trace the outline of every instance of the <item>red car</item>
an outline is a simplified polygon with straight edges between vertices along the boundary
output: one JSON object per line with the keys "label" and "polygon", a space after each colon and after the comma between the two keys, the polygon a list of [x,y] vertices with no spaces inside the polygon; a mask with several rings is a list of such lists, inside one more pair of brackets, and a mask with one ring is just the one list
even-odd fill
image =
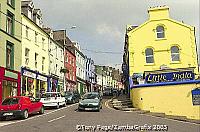
{"label": "red car", "polygon": [[4,100],[0,106],[0,119],[3,120],[10,116],[24,118],[22,119],[27,119],[30,113],[31,114],[39,112],[41,114],[45,113],[44,112],[44,108],[43,103],[38,101],[34,98],[32,96],[32,98],[24,96],[15,96],[13,97],[9,97]]}

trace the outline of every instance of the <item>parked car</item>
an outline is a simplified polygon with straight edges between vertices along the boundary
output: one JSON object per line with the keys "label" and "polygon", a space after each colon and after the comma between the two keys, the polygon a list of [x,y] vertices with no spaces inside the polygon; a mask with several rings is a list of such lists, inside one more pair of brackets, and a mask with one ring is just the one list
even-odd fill
{"label": "parked car", "polygon": [[60,108],[60,106],[66,106],[65,97],[61,96],[61,93],[59,92],[45,92],[47,93],[42,94],[40,101],[42,102],[45,107],[53,107]]}
{"label": "parked car", "polygon": [[78,109],[79,111],[83,110],[87,110],[100,111],[101,108],[102,110],[102,99],[101,95],[97,92],[89,92],[85,94],[84,94],[80,102],[79,101]]}
{"label": "parked car", "polygon": [[66,103],[75,103],[79,102],[80,96],[80,94],[79,93],[69,92],[65,92],[65,96],[64,94]]}
{"label": "parked car", "polygon": [[5,118],[9,116],[23,118],[23,119],[27,119],[30,113],[31,114],[38,113],[43,114],[44,112],[44,108],[43,103],[38,100],[37,100],[34,98],[32,98],[32,101],[29,97],[23,96],[16,96],[12,97],[9,97],[4,100],[0,106],[0,119],[2,120],[7,119]]}
{"label": "parked car", "polygon": [[106,96],[111,96],[112,94],[112,88],[107,87],[107,89],[106,87],[103,91],[103,95]]}

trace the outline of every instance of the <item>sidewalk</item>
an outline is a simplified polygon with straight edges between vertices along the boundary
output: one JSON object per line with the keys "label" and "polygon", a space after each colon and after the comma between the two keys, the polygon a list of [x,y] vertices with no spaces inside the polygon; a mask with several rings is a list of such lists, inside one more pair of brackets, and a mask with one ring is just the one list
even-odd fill
{"label": "sidewalk", "polygon": [[200,124],[200,120],[195,120],[186,118],[186,116],[179,116],[171,115],[167,115],[164,113],[160,113],[152,112],[145,110],[141,110],[138,108],[134,108],[131,101],[130,102],[130,98],[126,95],[119,95],[121,96],[116,96],[112,98],[110,102],[108,104],[111,108],[115,108],[114,109],[123,111],[128,112],[133,112],[139,114],[146,114],[152,116],[158,117],[171,119],[176,120],[188,122],[199,124]]}

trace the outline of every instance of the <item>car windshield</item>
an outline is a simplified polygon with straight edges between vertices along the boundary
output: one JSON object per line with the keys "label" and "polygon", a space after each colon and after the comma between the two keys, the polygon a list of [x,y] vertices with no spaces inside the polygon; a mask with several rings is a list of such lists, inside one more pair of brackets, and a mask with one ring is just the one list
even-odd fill
{"label": "car windshield", "polygon": [[98,94],[85,94],[83,97],[83,99],[99,99],[99,98]]}
{"label": "car windshield", "polygon": [[9,98],[5,99],[2,103],[2,105],[9,105],[18,104],[19,100],[19,98]]}
{"label": "car windshield", "polygon": [[58,97],[59,94],[57,93],[45,93],[44,95],[43,93],[41,97],[44,98],[54,97]]}
{"label": "car windshield", "polygon": [[70,92],[66,92],[65,96],[68,97],[68,96],[72,96],[72,93]]}

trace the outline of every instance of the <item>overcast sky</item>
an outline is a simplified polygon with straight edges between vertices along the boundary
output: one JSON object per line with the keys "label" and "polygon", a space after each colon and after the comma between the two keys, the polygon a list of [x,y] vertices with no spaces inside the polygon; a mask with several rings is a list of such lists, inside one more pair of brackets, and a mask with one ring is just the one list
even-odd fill
{"label": "overcast sky", "polygon": [[[95,64],[113,65],[120,66],[118,64],[122,63],[122,59],[124,42],[124,38],[125,28],[127,24],[140,25],[148,19],[148,15],[147,10],[149,7],[166,5],[170,7],[170,16],[174,19],[196,27],[196,36],[199,36],[199,0],[33,0],[36,8],[41,8],[43,15],[43,21],[46,26],[50,27],[54,30],[63,29],[67,29],[68,34],[71,40],[76,41],[80,44],[82,49],[85,49],[97,51],[106,51],[119,52],[122,54],[99,54],[88,51],[83,50],[84,53],[95,61]],[[70,27],[74,25],[78,27],[74,29],[70,29]],[[199,37],[197,37],[197,43],[199,43]]]}

